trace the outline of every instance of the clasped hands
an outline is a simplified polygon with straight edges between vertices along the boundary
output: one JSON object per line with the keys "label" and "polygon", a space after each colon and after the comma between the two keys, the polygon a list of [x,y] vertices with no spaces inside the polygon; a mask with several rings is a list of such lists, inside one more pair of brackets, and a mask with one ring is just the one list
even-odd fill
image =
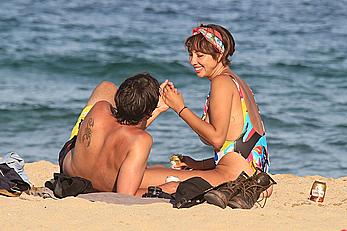
{"label": "clasped hands", "polygon": [[160,98],[158,104],[158,108],[164,111],[168,110],[168,108],[172,108],[178,114],[180,110],[185,107],[183,96],[175,87],[173,83],[168,80],[165,80],[160,86]]}

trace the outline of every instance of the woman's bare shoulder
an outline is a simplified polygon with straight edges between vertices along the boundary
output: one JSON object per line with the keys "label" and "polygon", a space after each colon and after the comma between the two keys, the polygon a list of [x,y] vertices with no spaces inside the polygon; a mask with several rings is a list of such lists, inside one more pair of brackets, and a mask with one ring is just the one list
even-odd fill
{"label": "woman's bare shoulder", "polygon": [[215,90],[218,91],[222,91],[223,89],[229,92],[234,93],[238,92],[237,86],[236,85],[231,76],[226,73],[222,73],[222,74],[215,77],[211,82],[211,91]]}

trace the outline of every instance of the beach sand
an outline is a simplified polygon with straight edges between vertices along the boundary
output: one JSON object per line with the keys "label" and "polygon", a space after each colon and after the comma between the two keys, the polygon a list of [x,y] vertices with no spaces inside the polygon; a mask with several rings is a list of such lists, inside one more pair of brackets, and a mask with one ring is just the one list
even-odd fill
{"label": "beach sand", "polygon": [[[274,186],[273,195],[268,199],[264,208],[256,207],[250,210],[234,210],[230,208],[222,209],[205,203],[186,209],[174,209],[171,204],[165,202],[142,205],[109,204],[102,202],[92,202],[85,199],[70,197],[58,200],[41,198],[28,195],[14,198],[0,196],[0,210],[1,230],[181,230],[260,230],[340,230],[347,229],[347,177],[335,179],[318,176],[312,176],[300,177],[288,174],[272,175],[278,184]],[[45,181],[51,179],[54,172],[58,172],[58,166],[46,161],[25,164],[25,170],[34,186],[43,186]],[[314,180],[319,180],[327,183],[327,189],[325,201],[321,204],[317,204],[308,200],[310,189]]]}

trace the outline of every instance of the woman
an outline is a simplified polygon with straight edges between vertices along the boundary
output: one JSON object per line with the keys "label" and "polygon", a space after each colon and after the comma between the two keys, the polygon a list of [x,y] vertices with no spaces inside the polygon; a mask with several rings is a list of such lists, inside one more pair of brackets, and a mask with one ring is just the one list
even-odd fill
{"label": "woman", "polygon": [[[204,108],[204,116],[200,118],[186,106],[182,95],[171,84],[164,87],[162,95],[163,101],[179,115],[199,136],[204,143],[213,147],[215,153],[214,157],[200,161],[195,160],[187,156],[183,157],[183,164],[193,169],[189,171],[163,168],[150,168],[146,170],[141,186],[143,188],[152,185],[163,185],[168,176],[177,176],[181,181],[194,176],[200,176],[213,185],[218,185],[223,182],[235,180],[243,170],[249,175],[253,174],[258,167],[267,173],[269,165],[267,147],[264,128],[252,91],[247,84],[231,71],[228,58],[233,55],[235,48],[234,40],[230,32],[221,26],[211,24],[201,26],[193,29],[192,34],[185,43],[189,53],[189,60],[199,78],[208,78],[210,82],[210,92]],[[164,188],[169,191],[175,190],[171,188]]]}

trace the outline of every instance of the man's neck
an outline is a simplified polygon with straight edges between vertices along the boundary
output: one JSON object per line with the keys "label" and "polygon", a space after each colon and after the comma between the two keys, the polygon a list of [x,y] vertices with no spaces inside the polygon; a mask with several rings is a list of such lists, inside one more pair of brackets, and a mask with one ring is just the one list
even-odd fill
{"label": "man's neck", "polygon": [[140,129],[145,130],[146,129],[147,119],[144,119],[142,120],[137,124]]}
{"label": "man's neck", "polygon": [[144,130],[146,129],[146,127],[147,119],[145,119],[141,120],[138,124],[134,125],[128,125],[134,127]]}

